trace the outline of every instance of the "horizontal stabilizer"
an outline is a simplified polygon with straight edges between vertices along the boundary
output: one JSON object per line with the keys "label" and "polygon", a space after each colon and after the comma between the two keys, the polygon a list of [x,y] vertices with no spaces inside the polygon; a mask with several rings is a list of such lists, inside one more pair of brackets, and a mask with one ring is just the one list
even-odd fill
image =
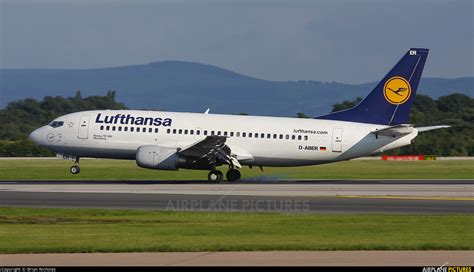
{"label": "horizontal stabilizer", "polygon": [[448,128],[452,126],[446,125],[437,125],[439,126],[434,126],[418,127],[416,128],[418,131],[419,132],[429,131],[432,130],[444,128]]}
{"label": "horizontal stabilizer", "polygon": [[382,136],[394,137],[409,134],[413,132],[413,126],[409,124],[401,124],[399,125],[391,126],[386,128],[374,130],[371,133]]}

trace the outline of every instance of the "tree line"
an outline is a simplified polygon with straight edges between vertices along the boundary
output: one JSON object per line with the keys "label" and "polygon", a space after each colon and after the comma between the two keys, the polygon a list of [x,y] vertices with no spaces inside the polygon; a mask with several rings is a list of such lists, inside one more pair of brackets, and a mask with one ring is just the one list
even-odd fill
{"label": "tree line", "polygon": [[[462,94],[455,93],[447,96],[442,96],[435,100],[425,95],[416,95],[410,115],[410,122],[416,126],[424,126],[444,124],[451,125],[451,128],[421,133],[412,145],[387,152],[386,154],[420,154],[444,156],[474,156],[474,99]],[[4,109],[0,110],[0,156],[55,156],[52,152],[36,145],[28,139],[29,133],[35,129],[46,124],[59,116],[78,111],[104,109],[127,109],[126,105],[116,101],[116,92],[110,89],[105,96],[91,96],[83,98],[79,90],[73,97],[49,96],[40,101],[29,98],[9,103]],[[344,101],[333,105],[332,112],[353,107],[361,101],[360,97],[350,101]],[[309,117],[300,111],[295,117],[302,118]]]}

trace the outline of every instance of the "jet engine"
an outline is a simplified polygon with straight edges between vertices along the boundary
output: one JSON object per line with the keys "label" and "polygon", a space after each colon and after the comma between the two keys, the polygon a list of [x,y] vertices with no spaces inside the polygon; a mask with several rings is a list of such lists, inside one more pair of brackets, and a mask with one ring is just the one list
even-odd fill
{"label": "jet engine", "polygon": [[209,160],[199,160],[196,158],[184,156],[179,153],[177,148],[173,148],[160,146],[156,145],[145,145],[139,147],[136,154],[136,161],[137,165],[144,168],[164,170],[177,170],[180,168],[190,169],[209,170],[213,169],[213,166],[209,164]]}
{"label": "jet engine", "polygon": [[177,170],[178,168],[179,153],[178,153],[176,148],[172,148],[159,146],[155,145],[146,145],[138,148],[136,155],[136,162],[138,166],[145,168],[165,170]]}

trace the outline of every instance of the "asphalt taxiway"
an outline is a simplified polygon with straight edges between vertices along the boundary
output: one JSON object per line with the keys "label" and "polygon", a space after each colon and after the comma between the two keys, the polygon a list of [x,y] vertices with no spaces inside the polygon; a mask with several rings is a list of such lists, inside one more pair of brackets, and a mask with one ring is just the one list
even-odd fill
{"label": "asphalt taxiway", "polygon": [[261,212],[306,213],[394,213],[433,214],[474,213],[474,180],[315,180],[311,181],[244,181],[236,183],[209,184],[204,181],[6,181],[0,181],[0,206],[31,207],[92,208],[123,209],[143,209],[189,211],[238,211]]}

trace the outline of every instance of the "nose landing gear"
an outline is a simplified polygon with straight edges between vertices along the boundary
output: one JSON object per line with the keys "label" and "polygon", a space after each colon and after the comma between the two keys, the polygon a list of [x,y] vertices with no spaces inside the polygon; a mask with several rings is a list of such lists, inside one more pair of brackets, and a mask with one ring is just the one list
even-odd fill
{"label": "nose landing gear", "polygon": [[73,165],[72,167],[71,165],[70,172],[73,174],[78,174],[80,171],[80,167],[77,165]]}
{"label": "nose landing gear", "polygon": [[76,174],[80,173],[80,168],[78,164],[79,164],[79,157],[76,157],[75,162],[74,160],[75,165],[71,166],[70,170],[71,174]]}

